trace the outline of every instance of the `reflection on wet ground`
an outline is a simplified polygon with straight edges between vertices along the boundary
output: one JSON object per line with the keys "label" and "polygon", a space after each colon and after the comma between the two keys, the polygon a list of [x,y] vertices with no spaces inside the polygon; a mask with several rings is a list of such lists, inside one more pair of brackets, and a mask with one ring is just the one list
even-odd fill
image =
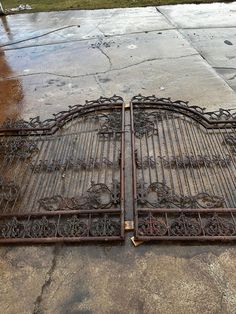
{"label": "reflection on wet ground", "polygon": [[[6,118],[15,119],[19,117],[21,110],[22,106],[23,94],[23,90],[21,80],[17,78],[9,79],[4,79],[4,77],[10,77],[14,75],[14,71],[13,71],[6,58],[5,53],[2,48],[0,51],[0,107],[0,123],[5,122]],[[6,17],[1,17],[1,20],[7,35],[11,40],[11,34],[10,29],[8,26]]]}

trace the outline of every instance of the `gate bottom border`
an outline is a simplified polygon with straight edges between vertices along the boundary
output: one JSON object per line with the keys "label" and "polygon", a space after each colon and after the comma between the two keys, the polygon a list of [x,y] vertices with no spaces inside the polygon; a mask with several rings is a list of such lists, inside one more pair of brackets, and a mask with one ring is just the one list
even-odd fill
{"label": "gate bottom border", "polygon": [[142,241],[157,241],[155,240],[164,241],[185,241],[189,240],[194,241],[231,241],[236,240],[236,208],[199,209],[152,209],[144,208],[142,209],[137,209],[135,215],[135,240]]}
{"label": "gate bottom border", "polygon": [[0,244],[21,243],[55,243],[59,242],[110,241],[120,241],[124,239],[124,234],[123,211],[114,209],[110,211],[104,210],[95,212],[87,210],[81,211],[71,211],[38,213],[34,214],[22,214],[0,215]]}

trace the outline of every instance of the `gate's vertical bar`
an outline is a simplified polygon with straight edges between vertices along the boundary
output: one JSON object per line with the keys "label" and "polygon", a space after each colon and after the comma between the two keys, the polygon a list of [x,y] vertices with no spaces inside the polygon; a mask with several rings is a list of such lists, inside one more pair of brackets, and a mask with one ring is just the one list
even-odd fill
{"label": "gate's vertical bar", "polygon": [[131,100],[130,105],[130,122],[131,126],[130,127],[131,141],[131,145],[132,157],[131,155],[132,161],[132,179],[133,187],[132,185],[133,193],[133,208],[134,226],[134,237],[137,237],[138,224],[137,205],[137,184],[136,172],[135,153],[135,144],[134,125],[134,119],[133,104]]}
{"label": "gate's vertical bar", "polygon": [[121,140],[121,149],[120,174],[120,178],[121,186],[120,184],[121,193],[120,198],[121,216],[121,238],[124,238],[124,205],[125,201],[124,197],[125,187],[124,177],[125,159],[124,160],[125,152],[125,105],[123,101],[122,106],[122,121]]}

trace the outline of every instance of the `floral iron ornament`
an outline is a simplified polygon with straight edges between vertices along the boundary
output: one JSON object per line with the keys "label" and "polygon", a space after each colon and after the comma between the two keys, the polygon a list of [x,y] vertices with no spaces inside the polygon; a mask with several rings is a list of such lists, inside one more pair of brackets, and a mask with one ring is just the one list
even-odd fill
{"label": "floral iron ornament", "polygon": [[157,156],[156,159],[152,156],[146,156],[142,157],[142,161],[138,156],[138,153],[136,149],[135,154],[135,162],[138,169],[146,169],[148,168],[155,169],[157,166],[162,164],[166,168],[179,169],[194,168],[198,168],[205,167],[209,168],[216,167],[228,167],[232,161],[232,157],[229,155],[222,157],[219,155],[214,155],[210,156],[206,155],[196,155],[198,156],[188,155],[167,157]]}
{"label": "floral iron ornament", "polygon": [[88,161],[84,158],[79,158],[75,159],[74,157],[70,157],[63,161],[59,159],[57,160],[40,160],[38,164],[34,165],[36,164],[31,163],[30,166],[32,172],[37,173],[45,172],[49,173],[57,171],[65,172],[66,171],[72,170],[76,171],[83,170],[89,170],[98,169],[104,167],[110,168],[114,167],[116,170],[119,166],[120,162],[120,158],[116,161],[112,161],[104,157],[100,159],[96,159],[91,157]]}
{"label": "floral iron ornament", "polygon": [[224,138],[223,144],[229,145],[231,151],[234,155],[236,152],[236,137],[233,135],[226,135]]}
{"label": "floral iron ornament", "polygon": [[115,133],[120,133],[122,128],[122,116],[120,111],[113,111],[112,113],[108,114],[99,114],[97,117],[102,123],[98,134],[101,136],[101,135],[105,135],[109,134],[111,135]]}
{"label": "floral iron ornament", "polygon": [[152,182],[147,188],[145,183],[142,181],[137,184],[137,200],[140,205],[146,205],[151,207],[160,208],[217,208],[224,207],[224,199],[221,197],[203,192],[192,196],[180,195],[173,192],[165,183],[161,182]]}
{"label": "floral iron ornament", "polygon": [[118,219],[107,214],[102,214],[99,218],[86,216],[87,217],[81,217],[77,214],[76,214],[69,217],[65,215],[56,215],[52,216],[44,215],[40,217],[35,217],[29,216],[22,219],[15,217],[10,218],[4,223],[0,224],[0,239],[32,239],[53,238],[51,239],[59,238],[68,239],[101,237],[111,237],[120,236],[120,223]]}
{"label": "floral iron ornament", "polygon": [[112,205],[117,206],[120,202],[120,185],[118,181],[114,181],[111,190],[106,184],[100,183],[96,184],[92,182],[91,186],[84,195],[77,197],[67,198],[60,195],[56,195],[51,197],[47,197],[39,200],[40,209],[41,208],[48,211],[76,210],[83,209],[103,209],[110,208]]}
{"label": "floral iron ornament", "polygon": [[12,202],[16,200],[19,195],[20,190],[19,186],[12,181],[7,181],[0,177],[0,202]]}
{"label": "floral iron ornament", "polygon": [[23,138],[16,137],[13,140],[3,141],[0,142],[0,156],[3,156],[8,159],[12,159],[16,158],[21,159],[27,159],[38,153],[38,150],[37,143],[32,140],[30,140]]}
{"label": "floral iron ornament", "polygon": [[[227,213],[227,218],[220,216],[224,213],[211,213],[193,212],[171,213],[167,211],[160,213],[152,213],[150,212],[145,215],[142,215],[138,220],[138,235],[142,237],[159,237],[166,240],[180,237],[185,237],[190,239],[196,237],[200,238],[209,237],[223,237],[232,236],[236,235],[236,227],[233,221],[231,213]],[[165,215],[163,218],[163,214]]]}
{"label": "floral iron ornament", "polygon": [[153,117],[153,116],[141,110],[137,110],[134,114],[134,125],[135,135],[136,137],[141,139],[142,137],[146,135],[148,136],[152,134],[157,134],[157,131]]}

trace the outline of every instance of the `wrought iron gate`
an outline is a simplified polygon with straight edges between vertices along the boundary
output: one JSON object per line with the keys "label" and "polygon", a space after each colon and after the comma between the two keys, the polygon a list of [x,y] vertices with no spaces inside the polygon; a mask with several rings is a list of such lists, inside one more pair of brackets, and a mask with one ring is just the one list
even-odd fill
{"label": "wrought iron gate", "polygon": [[143,240],[221,240],[236,239],[236,190],[235,169],[236,135],[235,131],[236,123],[236,115],[227,110],[206,113],[204,109],[196,106],[189,107],[187,103],[180,101],[173,102],[169,99],[158,99],[154,97],[147,97],[137,96],[132,99],[131,108],[133,159],[133,175],[135,235],[136,239]]}
{"label": "wrought iron gate", "polygon": [[96,240],[121,240],[124,235],[124,184],[123,180],[124,160],[124,112],[123,99],[115,96],[109,99],[102,98],[97,101],[87,102],[85,106],[73,106],[68,110],[55,115],[53,119],[40,122],[38,118],[33,119],[29,122],[21,121],[6,121],[1,130],[0,152],[1,164],[0,195],[1,218],[0,231],[0,242],[46,242]]}
{"label": "wrought iron gate", "polygon": [[[140,95],[134,97],[129,105],[125,106],[122,97],[102,98],[96,101],[87,102],[84,106],[77,105],[55,115],[53,119],[42,121],[38,118],[32,119],[28,122],[7,120],[0,128],[0,243],[37,242],[62,242],[124,240],[125,219],[130,218],[129,205],[132,200],[135,238],[142,241],[157,240],[228,240],[236,239],[236,189],[235,171],[236,137],[236,115],[230,111],[221,109],[217,112],[207,112],[203,109],[180,101],[173,102],[167,98],[145,97]],[[133,193],[129,193],[129,186],[133,186]],[[132,167],[132,176],[129,167],[130,160]]]}

